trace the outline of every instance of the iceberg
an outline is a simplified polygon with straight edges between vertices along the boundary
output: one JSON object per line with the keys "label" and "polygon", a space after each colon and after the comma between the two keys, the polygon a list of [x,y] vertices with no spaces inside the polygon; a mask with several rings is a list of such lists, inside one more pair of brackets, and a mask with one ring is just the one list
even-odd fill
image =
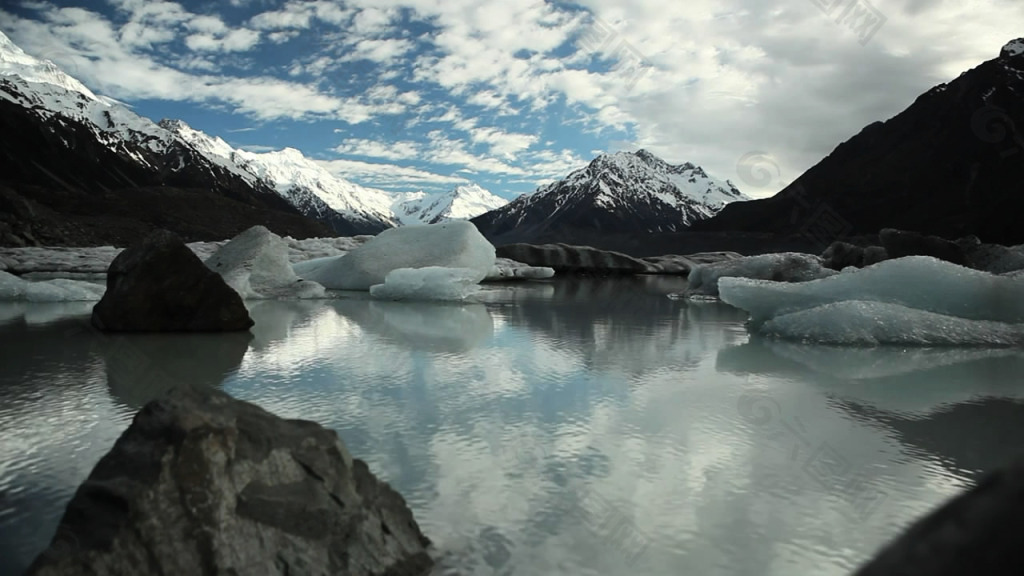
{"label": "iceberg", "polygon": [[484,281],[532,280],[537,279],[547,279],[551,278],[555,275],[555,271],[552,267],[533,266],[516,261],[511,259],[498,257]]}
{"label": "iceberg", "polygon": [[972,320],[910,308],[899,304],[854,300],[833,303],[777,316],[765,322],[760,328],[761,334],[792,340],[809,341],[821,344],[869,346],[880,345],[946,346],[979,346],[1006,347],[1024,345],[1024,326],[988,320]]}
{"label": "iceberg", "polygon": [[[1017,323],[1024,322],[1024,281],[1020,277],[1002,276],[975,270],[926,256],[910,256],[886,261],[826,278],[800,283],[788,283],[742,278],[722,278],[719,284],[720,297],[724,302],[750,312],[752,326],[756,327],[775,317],[838,302],[853,300],[894,304],[907,308],[970,320]],[[830,314],[839,314],[833,309],[824,309]]]}
{"label": "iceberg", "polygon": [[393,270],[386,275],[385,282],[371,287],[370,294],[373,298],[389,300],[427,300],[456,301],[463,300],[479,290],[479,275],[477,270],[465,268],[424,267],[426,268],[401,268]]}
{"label": "iceberg", "polygon": [[325,288],[314,282],[301,280],[296,274],[289,260],[289,248],[283,239],[263,226],[253,226],[223,245],[204,262],[206,266],[221,275],[225,282],[245,299],[286,298],[324,298]]}
{"label": "iceberg", "polygon": [[821,257],[800,253],[780,253],[751,256],[697,265],[690,270],[688,280],[687,296],[719,297],[720,278],[733,277],[759,279],[790,283],[811,281],[836,275],[836,271],[824,267]]}
{"label": "iceberg", "polygon": [[488,276],[495,264],[495,248],[480,233],[474,224],[466,221],[449,221],[439,224],[393,228],[384,231],[360,246],[341,256],[318,258],[295,264],[293,268],[298,276],[318,283],[329,289],[346,290],[369,290],[371,286],[385,283],[385,278],[391,271],[402,268],[420,268],[433,267],[471,269],[475,284]]}
{"label": "iceberg", "polygon": [[0,271],[0,300],[7,300],[37,302],[97,301],[101,299],[106,289],[104,285],[83,281],[64,279],[57,279],[41,281],[28,281],[6,272]]}

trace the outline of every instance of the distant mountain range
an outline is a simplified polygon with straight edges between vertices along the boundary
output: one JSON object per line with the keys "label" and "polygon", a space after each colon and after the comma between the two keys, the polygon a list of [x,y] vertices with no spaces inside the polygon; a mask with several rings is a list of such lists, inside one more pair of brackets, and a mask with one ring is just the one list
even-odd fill
{"label": "distant mountain range", "polygon": [[729,205],[714,217],[694,224],[691,230],[715,232],[742,231],[831,236],[875,234],[883,227],[907,229],[954,238],[971,234],[991,243],[1024,244],[1024,226],[1020,223],[1024,208],[1024,38],[1005,44],[998,57],[981,64],[948,83],[938,85],[917,98],[907,109],[887,121],[870,124],[772,198]]}
{"label": "distant mountain range", "polygon": [[584,241],[596,235],[619,234],[644,234],[682,231],[694,223],[711,217],[730,203],[749,199],[730,182],[711,177],[701,168],[690,163],[672,165],[645,150],[600,155],[586,166],[571,173],[565,178],[542,187],[503,206],[472,219],[484,235],[496,244],[518,242],[567,242]]}
{"label": "distant mountain range", "polygon": [[[0,128],[6,136],[0,144],[0,245],[43,242],[57,244],[122,243],[155,226],[170,227],[189,239],[223,238],[259,222],[280,233],[296,236],[373,234],[393,226],[471,217],[506,202],[475,185],[459,187],[445,194],[395,194],[354,184],[332,174],[294,148],[259,154],[234,148],[221,139],[194,129],[181,120],[150,121],[114,100],[97,95],[52,63],[26,54],[0,32]],[[33,218],[13,218],[11,214],[33,212]]]}

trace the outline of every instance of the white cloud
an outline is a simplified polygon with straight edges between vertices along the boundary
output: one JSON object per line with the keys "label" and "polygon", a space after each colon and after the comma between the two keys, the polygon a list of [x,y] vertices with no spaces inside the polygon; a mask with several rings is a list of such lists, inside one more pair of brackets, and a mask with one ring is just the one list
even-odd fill
{"label": "white cloud", "polygon": [[409,141],[385,141],[365,139],[351,138],[345,140],[332,150],[340,154],[356,155],[394,160],[413,160],[418,158],[423,148],[418,143]]}
{"label": "white cloud", "polygon": [[443,175],[415,168],[390,164],[382,164],[343,159],[316,161],[324,168],[336,175],[350,180],[354,180],[374,186],[385,188],[406,188],[412,185],[434,185],[465,184],[470,181],[462,177],[451,175]]}
{"label": "white cloud", "polygon": [[477,128],[470,130],[470,136],[473,143],[483,143],[489,145],[491,153],[507,160],[513,160],[518,152],[528,149],[538,138],[534,135],[505,132],[499,129],[492,127],[488,128]]}

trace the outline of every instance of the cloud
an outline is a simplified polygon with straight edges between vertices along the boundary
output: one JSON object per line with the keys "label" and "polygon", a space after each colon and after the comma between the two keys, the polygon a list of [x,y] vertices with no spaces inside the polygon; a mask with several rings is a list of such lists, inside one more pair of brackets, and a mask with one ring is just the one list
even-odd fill
{"label": "cloud", "polygon": [[410,186],[444,185],[455,184],[467,184],[468,180],[460,176],[438,174],[417,168],[387,164],[373,163],[346,159],[318,160],[317,163],[339,177],[351,180],[355,180],[380,188],[397,188],[406,189]]}
{"label": "cloud", "polygon": [[396,160],[403,159],[408,160],[417,159],[422,151],[422,147],[419,143],[407,141],[388,142],[368,139],[352,138],[345,140],[332,150],[340,154],[363,156]]}
{"label": "cloud", "polygon": [[185,39],[185,43],[193,51],[223,52],[246,51],[257,45],[260,38],[259,32],[245,29],[232,30],[221,36],[210,34],[192,34]]}

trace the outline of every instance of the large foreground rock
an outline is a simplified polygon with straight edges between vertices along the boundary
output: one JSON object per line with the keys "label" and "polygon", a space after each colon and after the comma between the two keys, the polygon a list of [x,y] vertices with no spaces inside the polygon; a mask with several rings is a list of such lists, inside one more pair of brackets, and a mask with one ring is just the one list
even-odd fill
{"label": "large foreground rock", "polygon": [[69,504],[51,546],[38,557],[27,573],[33,576],[123,575],[142,576],[235,574],[249,576],[292,575],[409,576],[421,574],[433,564],[425,549],[428,544],[401,495],[374,477],[363,461],[353,459],[335,432],[308,421],[285,420],[218,391],[190,388],[176,388],[169,395],[146,405],[81,486]]}
{"label": "large foreground rock", "polygon": [[206,267],[179,237],[168,231],[159,230],[152,233],[141,242],[122,251],[111,264],[107,276],[107,290],[93,310],[92,323],[97,329],[112,331],[223,331],[246,330],[254,325],[239,294],[224,282],[220,275]]}
{"label": "large foreground rock", "polygon": [[470,222],[456,220],[439,224],[393,228],[384,231],[361,246],[342,256],[321,258],[298,263],[292,267],[300,277],[319,283],[329,289],[348,290],[368,290],[372,285],[383,284],[388,273],[396,269],[434,267],[471,269],[475,272],[476,282],[482,281],[491,272],[495,262],[495,249]]}
{"label": "large foreground rock", "polygon": [[227,242],[205,261],[206,266],[218,273],[229,285],[245,299],[288,298],[323,298],[325,293],[324,287],[314,282],[303,280],[296,275],[289,260],[289,248],[282,238],[263,226],[254,226]]}
{"label": "large foreground rock", "polygon": [[1019,461],[1013,465],[984,477],[975,487],[961,494],[915,523],[856,572],[854,576],[961,576],[966,575],[1007,576],[1024,574],[1024,557],[1019,548],[1024,533],[1024,462]]}

